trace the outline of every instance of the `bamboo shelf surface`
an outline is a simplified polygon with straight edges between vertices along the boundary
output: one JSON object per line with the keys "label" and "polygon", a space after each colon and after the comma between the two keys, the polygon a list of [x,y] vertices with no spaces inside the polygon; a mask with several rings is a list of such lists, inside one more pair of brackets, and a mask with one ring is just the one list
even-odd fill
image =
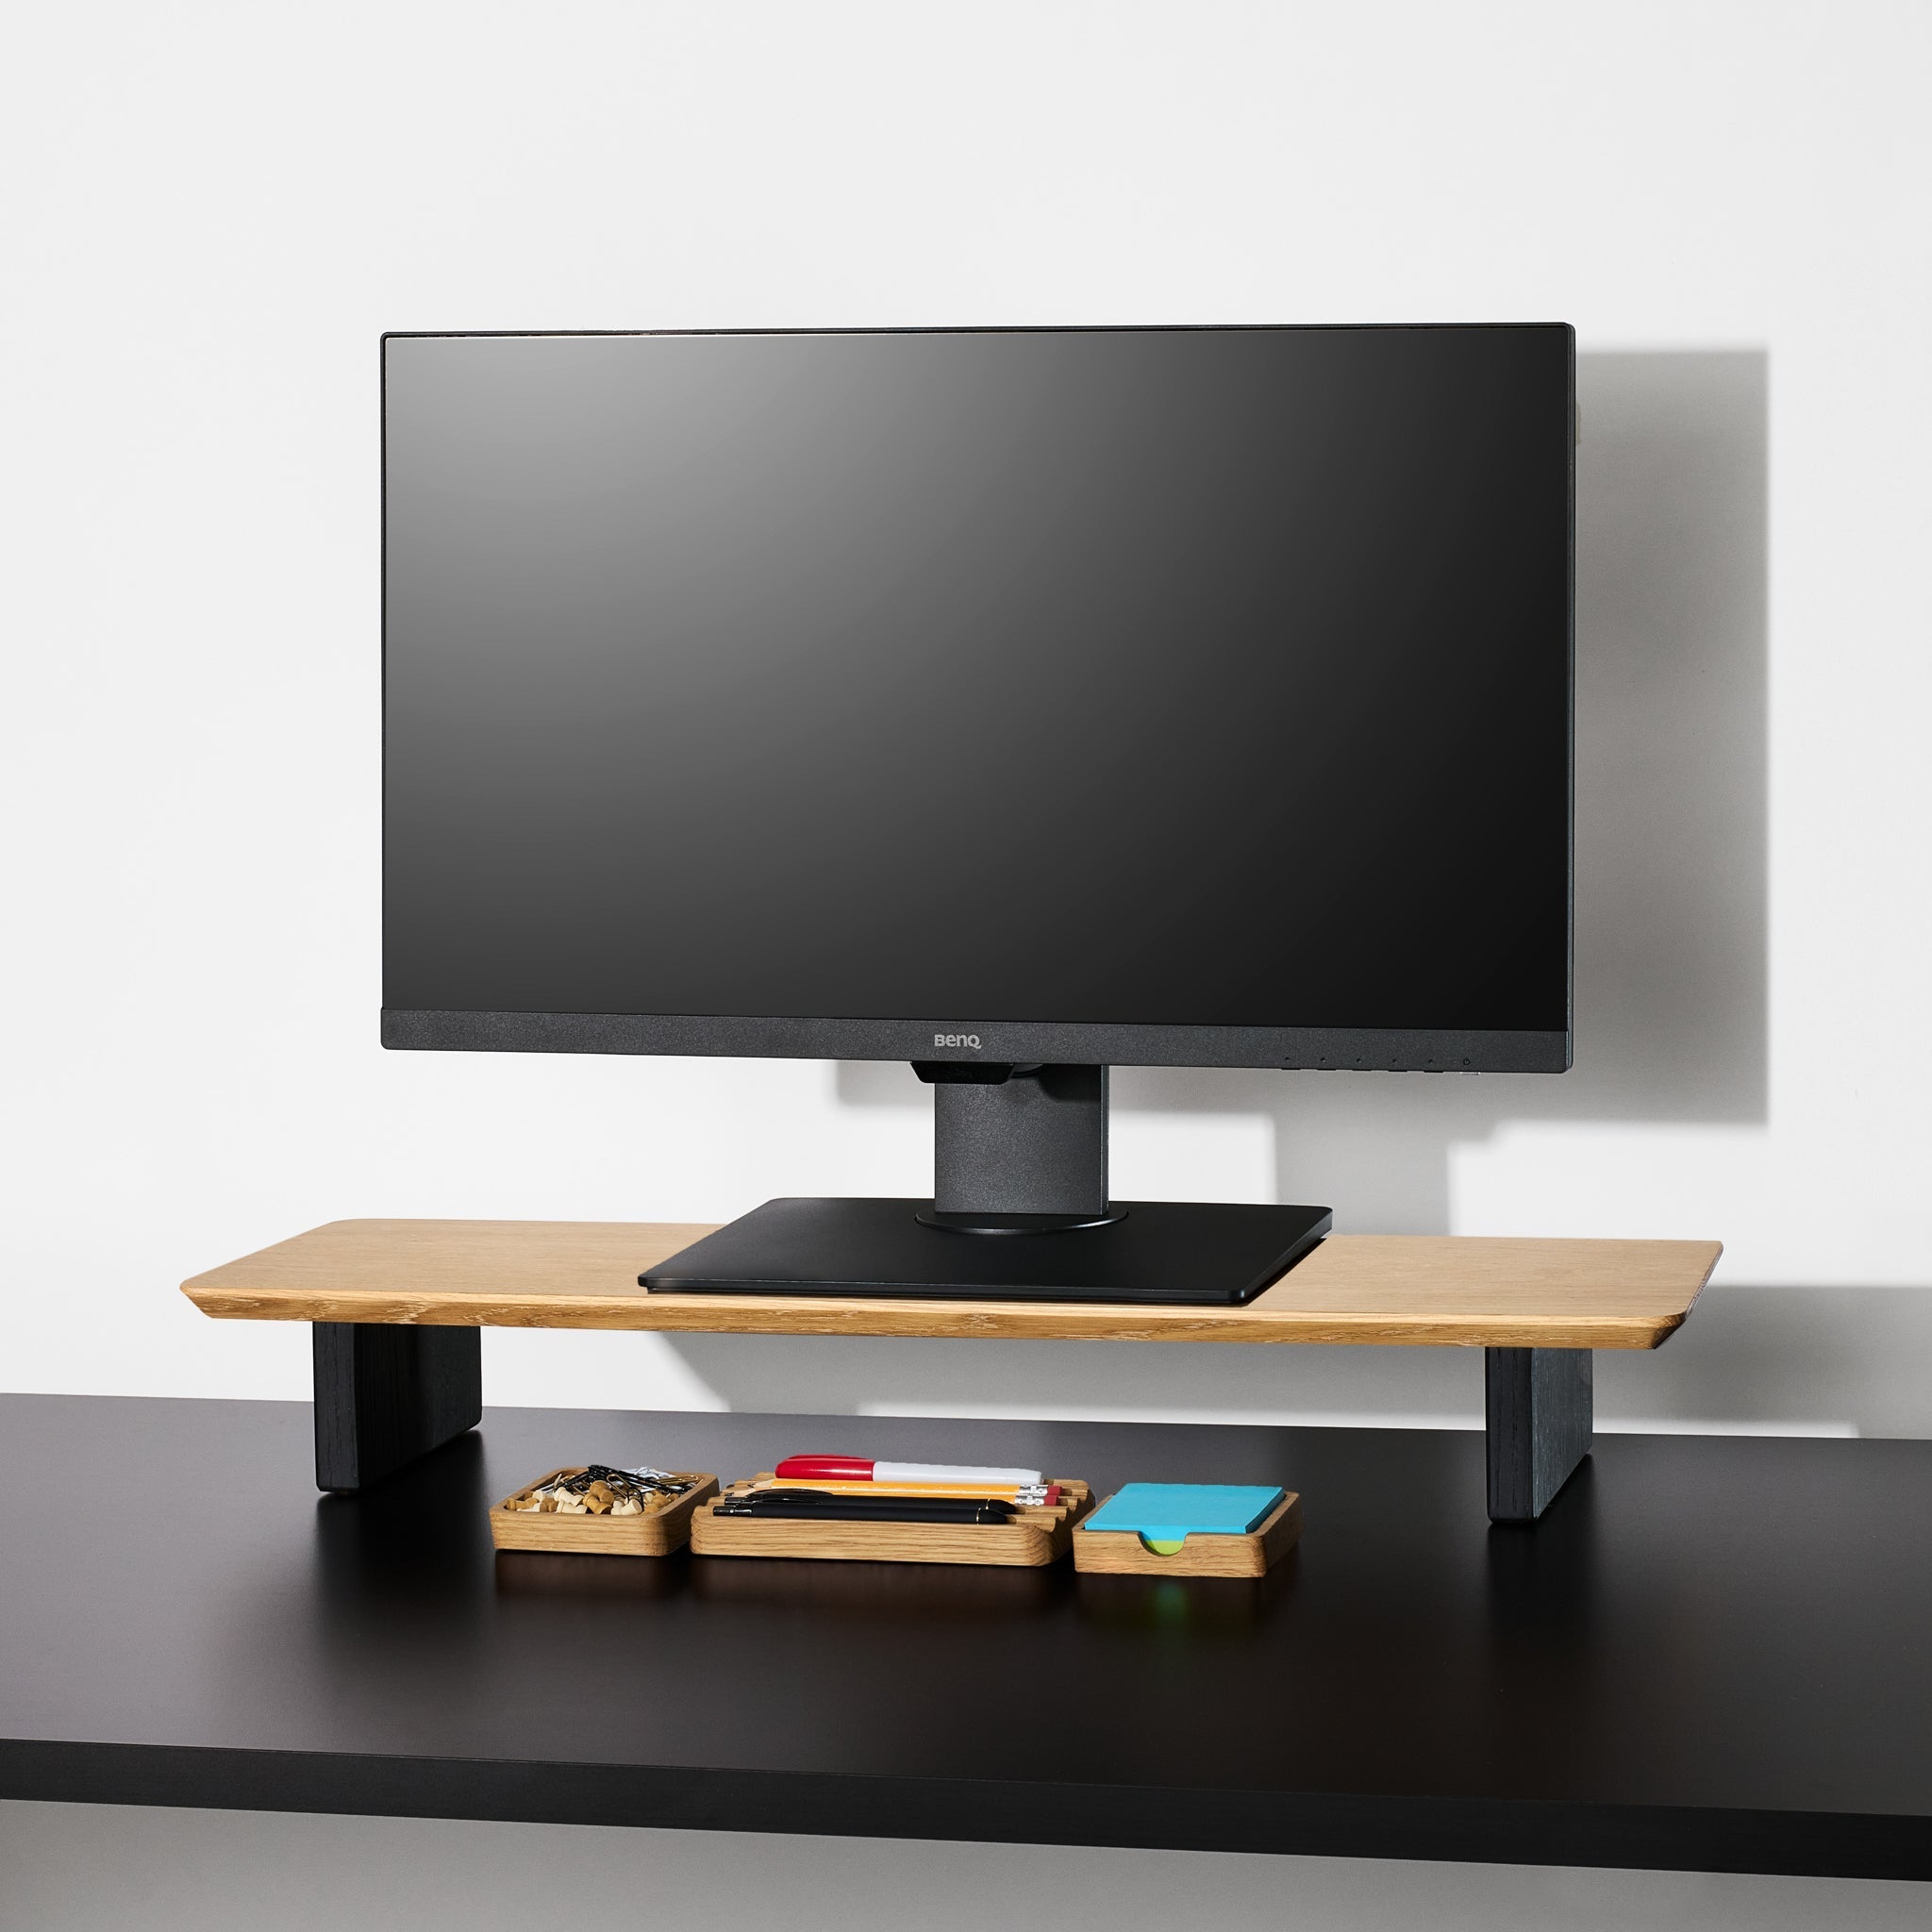
{"label": "bamboo shelf surface", "polygon": [[1223,1307],[799,1296],[657,1294],[638,1287],[636,1276],[714,1229],[707,1224],[408,1220],[336,1221],[189,1279],[182,1290],[206,1315],[227,1319],[478,1326],[941,1338],[1655,1349],[1684,1321],[1723,1250],[1717,1241],[1333,1235],[1247,1306]]}

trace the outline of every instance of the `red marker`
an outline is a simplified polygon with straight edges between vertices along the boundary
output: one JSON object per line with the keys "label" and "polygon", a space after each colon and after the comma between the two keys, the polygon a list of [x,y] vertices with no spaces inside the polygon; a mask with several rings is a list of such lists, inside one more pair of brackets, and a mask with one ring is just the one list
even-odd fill
{"label": "red marker", "polygon": [[1044,1475],[1038,1470],[875,1460],[835,1456],[791,1456],[777,1463],[774,1474],[778,1478],[797,1481],[832,1480],[1010,1488],[1028,1488],[1042,1485]]}

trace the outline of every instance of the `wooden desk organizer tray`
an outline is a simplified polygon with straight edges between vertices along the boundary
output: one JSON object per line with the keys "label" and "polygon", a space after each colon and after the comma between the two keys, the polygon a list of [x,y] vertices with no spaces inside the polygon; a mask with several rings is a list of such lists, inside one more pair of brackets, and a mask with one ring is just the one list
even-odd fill
{"label": "wooden desk organizer tray", "polygon": [[[1094,1507],[1090,1486],[1058,1478],[1060,1501],[1055,1507],[1023,1507],[1010,1522],[988,1524],[790,1521],[716,1515],[713,1497],[697,1509],[691,1519],[691,1544],[695,1555],[1030,1567],[1049,1564],[1067,1555],[1074,1527]],[[728,1487],[724,1495],[742,1494],[756,1482],[773,1482],[775,1477],[769,1472]]]}
{"label": "wooden desk organizer tray", "polygon": [[585,1465],[567,1465],[548,1473],[495,1505],[488,1513],[495,1548],[612,1556],[663,1557],[686,1545],[695,1510],[718,1492],[719,1479],[708,1473],[669,1472],[693,1481],[696,1487],[660,1507],[634,1515],[544,1513],[517,1507],[532,1491],[583,1472]]}
{"label": "wooden desk organizer tray", "polygon": [[1250,1532],[1238,1534],[1193,1532],[1183,1538],[1179,1548],[1166,1554],[1150,1547],[1138,1532],[1081,1530],[1073,1539],[1075,1570],[1086,1573],[1171,1576],[1260,1577],[1296,1544],[1303,1525],[1300,1494],[1289,1491],[1265,1520]]}

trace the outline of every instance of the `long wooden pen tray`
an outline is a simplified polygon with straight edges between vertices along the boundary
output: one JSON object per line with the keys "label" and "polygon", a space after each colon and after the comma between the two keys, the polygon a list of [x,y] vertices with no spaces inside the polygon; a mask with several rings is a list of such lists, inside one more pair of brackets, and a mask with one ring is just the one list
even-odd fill
{"label": "long wooden pen tray", "polygon": [[560,1514],[519,1510],[510,1507],[537,1489],[581,1471],[585,1465],[567,1465],[552,1471],[494,1506],[488,1514],[495,1548],[599,1555],[661,1557],[684,1546],[694,1509],[718,1492],[718,1477],[703,1472],[675,1472],[691,1477],[697,1486],[663,1508],[629,1516]]}
{"label": "long wooden pen tray", "polygon": [[1030,1567],[1050,1564],[1069,1553],[1074,1527],[1095,1507],[1090,1486],[1076,1481],[1059,1480],[1060,1503],[1053,1507],[1022,1508],[1008,1523],[991,1524],[959,1524],[763,1520],[715,1514],[716,1503],[775,1478],[770,1472],[736,1484],[701,1506],[691,1518],[691,1546],[695,1555]]}

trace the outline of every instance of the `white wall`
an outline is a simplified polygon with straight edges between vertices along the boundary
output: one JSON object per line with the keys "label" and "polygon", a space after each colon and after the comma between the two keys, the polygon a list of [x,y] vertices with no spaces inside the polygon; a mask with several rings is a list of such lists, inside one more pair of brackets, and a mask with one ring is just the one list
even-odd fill
{"label": "white wall", "polygon": [[[1549,5],[759,4],[355,0],[310,8],[78,0],[13,13],[0,131],[8,297],[0,313],[5,405],[0,1003],[12,1031],[0,1081],[0,1389],[300,1395],[307,1331],[204,1322],[172,1290],[185,1274],[340,1215],[723,1218],[776,1191],[915,1191],[929,1156],[920,1094],[903,1068],[381,1054],[376,1041],[376,334],[390,327],[1570,318],[1582,344],[1578,1068],[1564,1080],[1123,1074],[1114,1150],[1121,1192],[1331,1199],[1354,1229],[1719,1235],[1729,1254],[1697,1319],[1661,1356],[1605,1360],[1599,1407],[1611,1425],[1932,1433],[1932,1037],[1920,1023],[1932,948],[1924,841],[1932,812],[1926,530],[1932,527],[1932,260],[1924,245],[1932,15],[1914,0]],[[495,1401],[1474,1419],[1475,1365],[1459,1354],[1035,1347],[493,1335],[489,1389]]]}
{"label": "white wall", "polygon": [[[377,1048],[375,337],[384,327],[1562,317],[1582,342],[1578,1066],[1563,1079],[1123,1073],[1115,1139],[1121,1192],[1328,1199],[1352,1228],[1722,1236],[1721,1289],[1665,1356],[1605,1365],[1610,1424],[1926,1432],[1932,1337],[1932,1035],[1918,1025],[1932,947],[1922,839],[1932,814],[1924,530],[1932,525],[1924,196],[1932,152],[1917,87],[1932,37],[1924,7],[732,6],[212,6],[40,8],[19,22],[4,172],[15,190],[1,365],[8,390],[6,832],[6,1249],[0,1387],[268,1395],[303,1392],[303,1332],[205,1322],[170,1291],[183,1275],[325,1219],[363,1214],[721,1219],[777,1191],[916,1191],[930,1161],[923,1094],[903,1067],[390,1055]],[[493,1400],[1473,1418],[1474,1368],[1459,1357],[991,1348],[492,1335]]]}

